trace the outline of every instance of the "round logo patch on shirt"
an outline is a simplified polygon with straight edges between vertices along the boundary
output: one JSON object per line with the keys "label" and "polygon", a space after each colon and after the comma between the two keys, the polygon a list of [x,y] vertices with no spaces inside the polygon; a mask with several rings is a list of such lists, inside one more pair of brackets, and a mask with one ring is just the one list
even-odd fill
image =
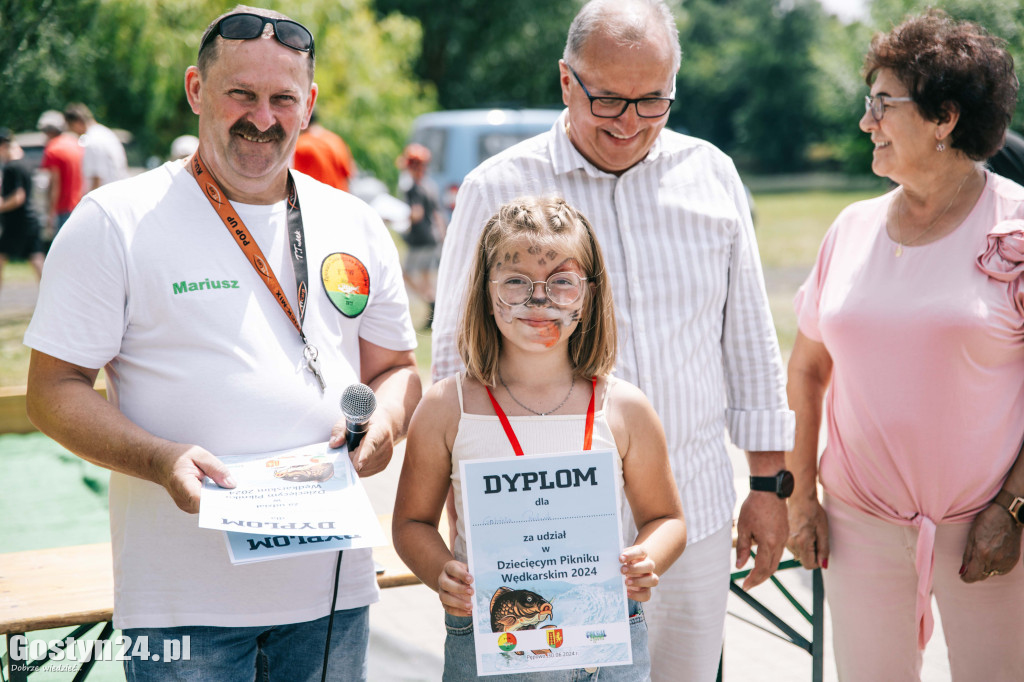
{"label": "round logo patch on shirt", "polygon": [[357,317],[365,310],[370,292],[370,284],[368,272],[365,266],[358,258],[346,253],[332,253],[324,259],[321,268],[321,275],[325,291],[333,305],[345,316],[351,318]]}

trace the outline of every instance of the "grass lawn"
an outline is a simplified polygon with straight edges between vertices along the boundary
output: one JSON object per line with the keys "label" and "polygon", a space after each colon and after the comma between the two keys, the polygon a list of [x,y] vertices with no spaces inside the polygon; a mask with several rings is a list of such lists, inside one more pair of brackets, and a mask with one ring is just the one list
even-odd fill
{"label": "grass lawn", "polygon": [[754,195],[758,239],[762,262],[765,268],[811,267],[815,259],[823,236],[840,211],[851,203],[880,195],[885,189],[875,191],[825,191],[791,192]]}
{"label": "grass lawn", "polygon": [[754,193],[757,237],[771,309],[784,359],[788,358],[797,333],[797,324],[793,306],[793,297],[813,265],[822,239],[828,228],[841,210],[853,202],[877,196],[886,190],[883,186],[876,190],[848,191],[838,190],[819,190],[799,192]]}

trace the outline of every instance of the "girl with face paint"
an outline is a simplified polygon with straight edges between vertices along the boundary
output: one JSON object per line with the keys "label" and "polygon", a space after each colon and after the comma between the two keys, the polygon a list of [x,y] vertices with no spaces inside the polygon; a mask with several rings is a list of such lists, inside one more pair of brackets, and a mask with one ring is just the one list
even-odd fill
{"label": "girl with face paint", "polygon": [[[611,448],[618,452],[619,483],[639,531],[619,557],[630,606],[633,665],[602,668],[601,680],[644,679],[649,675],[646,629],[639,603],[649,599],[659,577],[682,552],[687,538],[681,503],[670,469],[663,427],[649,402],[635,386],[611,376],[617,350],[614,311],[602,254],[588,219],[560,199],[523,198],[504,205],[488,222],[479,240],[456,343],[467,371],[436,383],[423,398],[412,419],[393,518],[393,539],[399,555],[424,583],[439,593],[449,633],[445,653],[445,680],[477,679],[472,631],[473,578],[467,570],[463,520],[455,518],[451,551],[437,529],[451,487],[455,504],[448,511],[461,508],[460,459],[512,456],[514,448],[497,415],[505,414],[524,456],[579,450],[585,437],[592,438],[592,449]],[[577,670],[516,675],[516,679],[569,680]],[[587,428],[587,409],[593,409],[592,427]]]}

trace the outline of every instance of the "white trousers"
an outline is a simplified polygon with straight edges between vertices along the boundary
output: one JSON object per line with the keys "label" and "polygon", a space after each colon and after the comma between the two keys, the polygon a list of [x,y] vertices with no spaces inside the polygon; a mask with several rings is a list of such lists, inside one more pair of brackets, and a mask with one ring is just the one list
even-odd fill
{"label": "white trousers", "polygon": [[[825,499],[830,531],[829,569],[822,571],[833,624],[833,642],[839,678],[842,682],[912,681],[921,679],[922,653],[918,648],[915,610],[917,583],[915,560],[918,529],[890,523],[855,509],[828,495]],[[1024,569],[1019,562],[1010,573],[968,585],[960,580],[959,573],[970,524],[938,524],[935,539],[934,576],[932,591],[938,606],[949,655],[951,678],[954,682],[1021,682],[1024,678],[1024,632],[1020,623],[1024,610]]]}
{"label": "white trousers", "polygon": [[698,542],[688,544],[682,555],[666,573],[660,576],[660,583],[652,592],[651,600],[643,604],[648,626],[653,682],[712,682],[716,679],[722,648],[731,566],[732,533],[731,524]]}

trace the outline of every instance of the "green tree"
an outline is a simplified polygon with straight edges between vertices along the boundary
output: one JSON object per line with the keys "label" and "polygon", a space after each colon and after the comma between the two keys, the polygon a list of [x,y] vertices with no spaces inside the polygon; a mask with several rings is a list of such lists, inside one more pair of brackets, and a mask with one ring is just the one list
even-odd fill
{"label": "green tree", "polygon": [[[85,101],[101,121],[133,132],[141,155],[166,156],[173,137],[196,130],[196,120],[185,99],[183,78],[186,67],[195,62],[199,39],[208,22],[237,3],[233,0],[43,0],[37,5],[19,0],[0,0],[0,79],[5,89],[4,124],[16,129],[32,129],[40,112],[47,108],[62,109],[69,101]],[[432,88],[420,87],[411,69],[419,48],[419,29],[415,22],[397,15],[377,20],[369,0],[274,0],[264,5],[281,10],[309,27],[317,40],[317,79],[320,86],[319,114],[325,124],[338,130],[347,140],[359,165],[390,181],[397,177],[394,164],[415,115],[437,107]]]}
{"label": "green tree", "polygon": [[25,2],[21,0],[0,0],[0,78],[4,91],[3,120],[0,124],[16,129],[33,128],[39,113],[48,108],[64,108],[64,91],[69,83],[91,83],[90,68],[94,53],[91,47],[79,37],[82,29],[93,25],[100,6],[100,0],[42,0],[38,2]]}
{"label": "green tree", "polygon": [[582,4],[579,0],[508,0],[502,3],[490,0],[376,0],[377,11],[383,13],[398,12],[418,20],[423,29],[423,48],[416,65],[416,74],[436,87],[439,103],[444,109],[469,108],[503,104],[518,106],[560,106],[561,100],[556,63],[562,54],[569,25]]}
{"label": "green tree", "polygon": [[815,89],[817,67],[811,54],[825,20],[819,5],[813,0],[691,0],[684,4],[680,17],[680,36],[684,54],[678,82],[677,98],[671,122],[735,155],[740,164],[765,172],[795,171],[803,166],[807,146],[818,137],[820,115]]}

